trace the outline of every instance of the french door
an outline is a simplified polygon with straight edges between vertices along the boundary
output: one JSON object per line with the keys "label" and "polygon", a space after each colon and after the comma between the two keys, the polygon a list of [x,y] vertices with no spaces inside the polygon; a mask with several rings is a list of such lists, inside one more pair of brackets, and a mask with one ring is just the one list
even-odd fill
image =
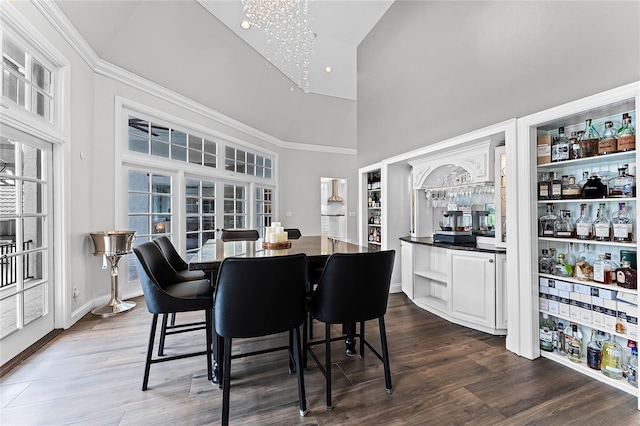
{"label": "french door", "polygon": [[52,205],[52,144],[6,126],[1,126],[0,133],[0,343],[2,347],[0,357],[2,365],[54,329],[53,256],[51,249],[53,238],[51,209]]}

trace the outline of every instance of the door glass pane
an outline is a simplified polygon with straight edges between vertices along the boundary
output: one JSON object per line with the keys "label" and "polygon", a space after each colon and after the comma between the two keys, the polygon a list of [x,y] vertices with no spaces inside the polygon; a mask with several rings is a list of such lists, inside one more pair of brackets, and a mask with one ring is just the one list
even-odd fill
{"label": "door glass pane", "polygon": [[[136,230],[136,234],[146,235],[150,234],[149,220],[148,216],[129,216],[128,221],[128,228],[131,230]],[[136,235],[136,242],[138,242],[138,238]]]}
{"label": "door glass pane", "polygon": [[144,172],[129,171],[128,176],[128,187],[129,191],[142,192],[149,192],[149,174]]}
{"label": "door glass pane", "polygon": [[146,194],[140,194],[130,193],[128,197],[128,213],[142,213],[149,212],[149,196]]}
{"label": "door glass pane", "polygon": [[28,286],[28,280],[41,280],[45,276],[44,271],[45,266],[43,262],[45,251],[36,251],[38,252],[27,253],[23,255],[23,271],[25,283],[25,286]]}
{"label": "door glass pane", "polygon": [[176,146],[186,147],[187,145],[187,136],[184,132],[172,129],[171,134],[171,141],[172,145],[178,145]]}
{"label": "door glass pane", "polygon": [[152,140],[151,147],[151,151],[152,155],[153,155],[165,158],[169,158],[169,144],[167,143],[162,142],[154,140]]}
{"label": "door glass pane", "polygon": [[171,195],[152,195],[152,213],[169,213],[171,210]]}
{"label": "door glass pane", "polygon": [[168,176],[154,175],[152,179],[152,193],[162,193],[169,194],[171,191],[171,178]]}
{"label": "door glass pane", "polygon": [[27,52],[23,49],[18,46],[6,37],[3,37],[3,43],[2,47],[3,55],[3,65],[7,67],[12,69],[23,76],[27,75],[26,74],[26,64]]}
{"label": "door glass pane", "polygon": [[39,183],[31,182],[23,182],[23,195],[22,193],[23,201],[23,214],[43,213],[43,203],[41,198],[43,194],[43,185]]}
{"label": "door glass pane", "polygon": [[44,315],[45,314],[46,300],[45,295],[46,287],[43,283],[29,289],[25,290],[24,295],[25,304],[24,305],[24,325],[28,324]]}
{"label": "door glass pane", "polygon": [[0,321],[0,338],[2,338],[17,330],[17,307],[19,303],[18,295],[13,295],[5,299],[0,300],[0,310],[2,321]]}
{"label": "door glass pane", "polygon": [[43,238],[42,238],[44,230],[44,218],[40,217],[24,217],[22,223],[23,221],[23,240],[24,250],[29,250],[38,248],[43,247]]}
{"label": "door glass pane", "polygon": [[45,171],[43,166],[44,160],[41,156],[42,151],[36,148],[29,146],[24,145],[22,152],[22,172],[24,177],[36,179],[42,179]]}

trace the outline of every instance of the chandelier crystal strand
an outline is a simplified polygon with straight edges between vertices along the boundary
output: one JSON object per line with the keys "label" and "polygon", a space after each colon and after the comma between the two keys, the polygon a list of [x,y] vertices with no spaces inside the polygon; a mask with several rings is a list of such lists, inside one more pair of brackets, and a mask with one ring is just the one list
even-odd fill
{"label": "chandelier crystal strand", "polygon": [[309,12],[309,5],[312,0],[242,0],[244,11],[250,23],[265,32],[266,42],[265,57],[278,68],[293,82],[306,93],[308,93],[309,56],[313,51],[313,43],[316,36],[311,27],[311,18]]}

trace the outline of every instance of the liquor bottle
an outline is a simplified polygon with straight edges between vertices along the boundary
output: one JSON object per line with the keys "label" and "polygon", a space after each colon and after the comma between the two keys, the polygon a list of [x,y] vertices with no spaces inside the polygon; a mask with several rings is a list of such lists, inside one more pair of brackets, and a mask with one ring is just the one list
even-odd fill
{"label": "liquor bottle", "polygon": [[605,204],[600,202],[600,206],[598,210],[597,216],[593,223],[595,240],[600,241],[611,241],[611,224],[606,215]]}
{"label": "liquor bottle", "polygon": [[559,138],[557,137],[552,137],[551,146],[551,161],[553,162],[557,162],[558,160],[558,151],[559,153],[558,146]]}
{"label": "liquor bottle", "polygon": [[547,206],[547,213],[543,215],[539,218],[539,236],[546,237],[554,237],[554,223],[560,218],[553,213],[554,206],[550,202]]}
{"label": "liquor bottle", "polygon": [[580,204],[580,216],[577,220],[575,225],[576,239],[587,240],[593,239],[593,225],[591,220],[586,215],[586,204]]}
{"label": "liquor bottle", "polygon": [[577,257],[574,251],[573,250],[573,243],[569,242],[571,243],[568,243],[568,250],[566,254],[565,255],[565,263],[572,268],[572,272],[573,271],[577,263]]}
{"label": "liquor bottle", "polygon": [[572,133],[571,131],[570,144],[570,159],[578,159],[583,158],[582,148],[579,140],[577,134],[577,132],[573,131]]}
{"label": "liquor bottle", "polygon": [[539,257],[539,271],[540,273],[544,273],[551,274],[553,270],[553,266],[554,262],[553,258],[550,257],[548,249],[542,249],[542,253]]}
{"label": "liquor bottle", "polygon": [[630,151],[635,150],[635,146],[636,140],[635,130],[631,123],[631,116],[630,118],[626,112],[623,116],[623,125],[621,129],[620,128],[617,134],[618,148],[619,151]]}
{"label": "liquor bottle", "polygon": [[589,173],[588,171],[584,171],[583,174],[583,179],[578,182],[578,186],[582,189],[587,182],[589,178]]}
{"label": "liquor bottle", "polygon": [[622,379],[623,368],[622,359],[622,346],[615,340],[615,336],[611,336],[608,340],[603,343],[602,354],[601,372],[606,376],[615,379]]}
{"label": "liquor bottle", "polygon": [[549,200],[551,195],[550,180],[545,173],[541,174],[540,180],[538,183],[538,199],[541,200]]}
{"label": "liquor bottle", "polygon": [[598,143],[600,139],[600,135],[592,124],[591,119],[587,119],[585,125],[585,130],[582,134],[580,141],[584,157],[589,157],[594,156],[598,154]]}
{"label": "liquor bottle", "polygon": [[638,385],[638,376],[637,378],[638,370],[638,349],[636,343],[630,340],[628,342],[628,346],[630,346],[631,351],[629,357],[627,358],[626,375],[627,382],[636,388]]}
{"label": "liquor bottle", "polygon": [[574,228],[570,218],[570,210],[560,210],[560,217],[555,221],[554,226],[554,232],[553,236],[557,238],[570,238],[574,237]]}
{"label": "liquor bottle", "polygon": [[584,281],[593,281],[593,264],[596,257],[595,252],[591,251],[589,244],[585,244],[585,249],[578,254],[578,260],[574,269],[574,277],[579,280]]}
{"label": "liquor bottle", "polygon": [[613,127],[613,124],[610,120],[605,123],[605,128],[601,138],[598,144],[598,155],[604,155],[613,153],[617,152],[617,138],[616,131]]}
{"label": "liquor bottle", "polygon": [[559,253],[557,257],[557,260],[553,266],[554,270],[553,274],[558,276],[565,277],[573,277],[573,268],[567,264],[566,265],[565,258],[565,254]]}
{"label": "liquor bottle", "polygon": [[609,197],[635,197],[636,191],[636,184],[635,177],[627,174],[627,164],[618,168],[618,176],[613,177],[607,182]]}
{"label": "liquor bottle", "polygon": [[607,191],[606,187],[595,173],[592,173],[591,176],[584,185],[582,189],[582,198],[588,199],[603,198],[607,197]]}
{"label": "liquor bottle", "polygon": [[637,289],[637,271],[631,268],[630,261],[624,259],[620,268],[616,269],[616,281],[618,286],[629,289]]}
{"label": "liquor bottle", "polygon": [[629,217],[626,212],[625,207],[625,203],[619,203],[619,208],[617,213],[613,215],[611,222],[612,222],[613,234],[613,241],[618,242],[633,242],[633,225]]}
{"label": "liquor bottle", "polygon": [[597,330],[593,328],[591,339],[587,346],[587,354],[586,358],[587,362],[587,366],[593,369],[597,370],[601,370],[602,354],[602,349],[598,341],[597,334]]}
{"label": "liquor bottle", "polygon": [[613,271],[614,269],[611,260],[607,258],[606,254],[600,254],[599,259],[594,262],[593,267],[593,281],[604,284],[611,284],[613,281]]}
{"label": "liquor bottle", "polygon": [[625,165],[618,168],[618,175],[611,178],[607,181],[608,192],[608,196],[611,197],[621,198],[622,197],[631,197],[630,193],[631,194],[635,194],[635,177],[626,175],[626,165]]}
{"label": "liquor bottle", "polygon": [[550,177],[551,199],[558,200],[562,198],[562,182],[560,178],[559,180],[556,173],[550,172]]}
{"label": "liquor bottle", "polygon": [[540,349],[544,351],[550,352],[554,352],[553,339],[553,333],[558,331],[554,321],[549,318],[548,314],[542,313],[543,318],[540,322],[539,331]]}
{"label": "liquor bottle", "polygon": [[559,127],[559,135],[556,143],[557,151],[557,161],[565,161],[570,159],[570,143],[566,136],[564,131],[564,127]]}
{"label": "liquor bottle", "polygon": [[558,328],[558,341],[556,349],[559,355],[566,355],[566,343],[564,326],[562,322],[558,322],[557,326]]}
{"label": "liquor bottle", "polygon": [[577,199],[581,198],[582,193],[581,188],[577,185],[575,180],[575,176],[571,175],[567,177],[567,182],[562,188],[562,199]]}
{"label": "liquor bottle", "polygon": [[582,355],[583,351],[582,340],[582,334],[576,324],[571,324],[571,333],[567,341],[567,356],[571,361],[579,363],[582,362]]}

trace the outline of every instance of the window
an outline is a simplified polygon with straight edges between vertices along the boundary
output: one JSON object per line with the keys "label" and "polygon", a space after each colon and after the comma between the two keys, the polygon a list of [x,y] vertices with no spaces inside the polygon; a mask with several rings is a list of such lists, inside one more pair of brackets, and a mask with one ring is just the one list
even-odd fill
{"label": "window", "polygon": [[130,151],[138,152],[154,156],[216,168],[217,164],[217,146],[216,142],[173,128],[138,118],[133,116],[128,116],[128,146]]}
{"label": "window", "polygon": [[216,223],[215,210],[216,192],[216,182],[188,179],[186,181],[186,243],[187,253],[198,250],[208,239],[215,239]]}
{"label": "window", "polygon": [[9,38],[6,33],[2,33],[2,96],[24,109],[42,118],[48,122],[52,122],[53,86],[53,75],[50,69],[34,58],[32,54]]}
{"label": "window", "polygon": [[272,189],[268,188],[257,187],[255,200],[256,210],[256,227],[261,237],[264,237],[264,229],[270,226],[273,218],[272,201]]}
{"label": "window", "polygon": [[272,177],[272,160],[269,158],[245,151],[228,145],[225,149],[225,170],[257,177],[271,179]]}
{"label": "window", "polygon": [[230,184],[224,184],[224,196],[223,203],[224,207],[223,216],[223,229],[247,228],[246,194],[246,185]]}
{"label": "window", "polygon": [[[172,178],[168,176],[141,171],[129,170],[128,175],[128,221],[129,229],[136,231],[136,244],[150,241],[156,234],[172,234]],[[137,275],[133,278],[131,274],[138,274],[135,268],[129,268],[129,280],[137,280]]]}

